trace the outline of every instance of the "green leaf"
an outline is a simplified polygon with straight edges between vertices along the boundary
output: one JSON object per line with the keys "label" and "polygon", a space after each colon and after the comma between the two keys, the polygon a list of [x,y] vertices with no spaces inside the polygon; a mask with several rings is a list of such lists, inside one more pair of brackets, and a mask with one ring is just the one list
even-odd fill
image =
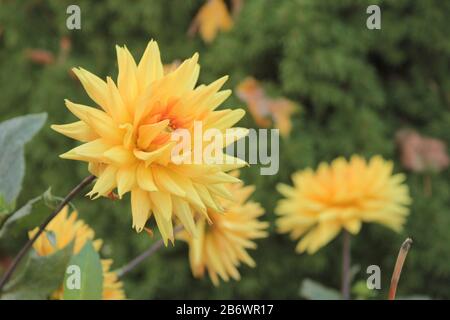
{"label": "green leaf", "polygon": [[365,280],[358,280],[353,286],[351,290],[352,294],[354,295],[356,299],[365,299],[363,300],[375,298],[378,294],[378,290],[370,289],[367,286],[367,284]]}
{"label": "green leaf", "polygon": [[64,277],[65,271],[72,255],[73,249],[73,241],[64,248],[48,256],[39,256],[33,251],[24,263],[20,272],[17,272],[15,277],[8,283],[4,291],[0,296],[3,299],[47,299],[56,290],[61,287]]}
{"label": "green leaf", "polygon": [[28,201],[25,205],[2,221],[0,221],[0,239],[7,235],[12,236],[16,236],[23,233],[24,231],[28,231],[39,225],[42,221],[50,212],[50,210],[47,206],[44,200],[43,196],[39,196]]}
{"label": "green leaf", "polygon": [[0,226],[2,225],[7,218],[9,213],[13,210],[14,210],[14,203],[10,204],[7,203],[3,196],[3,195],[0,194]]}
{"label": "green leaf", "polygon": [[314,300],[341,300],[341,294],[336,290],[332,288],[329,288],[321,284],[310,279],[305,279],[301,285],[300,292],[300,296],[307,299]]}
{"label": "green leaf", "polygon": [[80,252],[70,260],[69,267],[73,268],[71,272],[66,272],[64,283],[64,300],[102,300],[103,284],[103,274],[101,262],[99,255],[93,246],[92,242],[88,241]]}
{"label": "green leaf", "polygon": [[55,209],[57,205],[62,199],[53,195],[51,192],[51,188],[49,188],[41,195],[28,201],[25,205],[15,212],[13,214],[7,215],[2,220],[0,217],[0,239],[7,235],[13,237],[21,236],[24,231],[28,231],[40,225],[45,218]]}
{"label": "green leaf", "polygon": [[5,202],[12,205],[17,197],[21,189],[21,186],[25,171],[24,146],[42,127],[47,117],[46,113],[41,113],[17,117],[0,123],[0,178],[0,194]]}

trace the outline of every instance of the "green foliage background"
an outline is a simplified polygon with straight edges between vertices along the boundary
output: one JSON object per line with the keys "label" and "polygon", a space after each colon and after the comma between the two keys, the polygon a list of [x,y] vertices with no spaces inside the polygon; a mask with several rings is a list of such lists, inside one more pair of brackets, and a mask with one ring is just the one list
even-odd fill
{"label": "green foliage background", "polygon": [[[0,5],[0,121],[22,114],[46,111],[50,115],[46,126],[26,148],[27,165],[25,182],[19,204],[42,193],[51,185],[55,194],[62,196],[87,174],[85,165],[59,159],[58,155],[76,145],[73,141],[51,131],[49,124],[71,122],[75,118],[64,108],[63,99],[89,104],[89,100],[79,83],[69,76],[69,67],[82,66],[100,76],[117,75],[114,44],[126,44],[137,58],[151,38],[158,40],[164,63],[189,57],[196,51],[200,52],[201,73],[200,82],[209,82],[225,74],[231,75],[226,88],[233,88],[248,74],[260,79],[276,95],[284,95],[302,104],[304,110],[294,116],[291,137],[280,142],[280,173],[274,176],[260,176],[257,166],[242,171],[244,181],[258,186],[254,197],[267,211],[265,219],[274,221],[273,209],[280,195],[273,191],[276,182],[287,182],[294,171],[340,156],[380,154],[395,161],[395,171],[402,171],[394,139],[395,131],[401,128],[412,128],[450,143],[450,47],[448,21],[450,1],[388,0],[384,1],[332,0],[246,0],[231,32],[221,35],[210,45],[205,45],[198,37],[191,39],[185,33],[203,0],[185,0],[121,1],[1,0]],[[183,242],[160,252],[125,278],[127,296],[131,298],[299,298],[300,282],[307,277],[337,289],[340,284],[340,240],[336,240],[313,256],[294,253],[295,244],[286,235],[276,235],[272,225],[270,238],[260,241],[258,249],[252,254],[258,264],[255,269],[241,268],[242,280],[214,287],[208,279],[195,280],[191,275],[187,260],[187,248]],[[414,202],[404,233],[398,235],[378,225],[365,225],[359,235],[352,240],[352,260],[361,267],[355,279],[364,281],[366,266],[373,264],[381,265],[383,283],[379,298],[386,296],[390,276],[399,246],[406,236],[412,236],[414,243],[401,278],[399,295],[425,295],[435,298],[450,298],[450,226],[449,169],[432,176],[433,194],[425,197],[423,190],[423,174],[408,173],[408,182]],[[104,199],[95,201],[79,198],[74,202],[81,215],[105,241],[103,256],[114,258],[116,268],[145,249],[153,241],[145,233],[137,234],[131,229],[129,201],[115,202]],[[68,36],[72,41],[72,50],[65,62],[45,66],[33,64],[26,57],[26,49],[39,48],[58,53],[61,36]],[[382,9],[382,29],[374,32],[366,28],[366,9],[369,4],[379,4]],[[82,29],[71,31],[66,28],[66,9],[69,4],[79,4],[82,14]],[[14,254],[25,239],[25,233],[19,240],[0,243],[1,255]],[[244,104],[233,95],[224,106],[238,106]],[[251,116],[247,115],[241,124],[254,128]]]}

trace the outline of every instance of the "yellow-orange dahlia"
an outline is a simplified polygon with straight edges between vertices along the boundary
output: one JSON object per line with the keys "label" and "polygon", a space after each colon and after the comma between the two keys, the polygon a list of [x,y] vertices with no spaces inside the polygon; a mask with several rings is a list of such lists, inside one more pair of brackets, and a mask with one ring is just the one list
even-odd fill
{"label": "yellow-orange dahlia", "polygon": [[106,196],[117,187],[119,197],[131,191],[131,205],[134,228],[140,233],[149,217],[153,214],[166,245],[169,238],[173,242],[173,227],[172,220],[175,216],[189,232],[194,233],[194,212],[199,212],[206,216],[208,208],[219,210],[218,201],[220,197],[231,198],[223,183],[235,182],[239,180],[224,172],[245,165],[244,161],[222,154],[225,164],[207,163],[180,163],[172,160],[171,154],[176,142],[171,140],[174,130],[183,129],[193,132],[195,123],[201,123],[204,130],[213,128],[234,140],[247,135],[247,129],[235,128],[231,131],[227,130],[243,117],[245,113],[242,109],[214,110],[231,94],[230,90],[219,91],[228,77],[223,77],[208,85],[195,86],[199,75],[198,54],[186,60],[176,69],[164,74],[158,46],[155,41],[150,41],[138,65],[126,47],[116,46],[119,70],[117,86],[109,76],[105,81],[81,68],[73,69],[90,97],[101,109],[81,105],[66,100],[66,106],[80,121],[64,125],[53,125],[52,128],[60,133],[85,143],[60,156],[66,159],[85,161],[89,164],[89,171],[98,178],[89,195],[93,197]]}
{"label": "yellow-orange dahlia", "polygon": [[205,4],[201,7],[194,20],[190,28],[190,33],[195,32],[198,30],[203,40],[207,43],[212,42],[216,37],[219,31],[229,31],[233,25],[233,21],[231,16],[224,1],[222,0],[207,0]]}
{"label": "yellow-orange dahlia", "polygon": [[[94,240],[95,235],[93,230],[81,220],[77,219],[77,212],[73,211],[70,215],[69,213],[67,205],[49,224],[46,228],[46,231],[39,236],[33,245],[33,247],[37,254],[41,256],[47,256],[65,247],[73,241],[74,245],[73,253],[78,254],[88,240],[92,240],[94,248],[98,251],[102,244],[102,240],[98,239]],[[118,278],[115,272],[110,271],[110,267],[113,261],[110,259],[101,259],[103,271],[103,300],[120,300],[125,299],[122,282]],[[52,294],[52,298],[57,299],[62,299],[63,295],[63,286]],[[38,227],[29,232],[29,237],[32,238],[38,230]],[[51,242],[46,232],[52,232],[52,240]]]}
{"label": "yellow-orange dahlia", "polygon": [[286,198],[279,201],[275,212],[280,216],[277,221],[278,232],[289,233],[293,239],[301,239],[295,249],[299,252],[307,251],[310,255],[332,240],[343,228],[353,234],[357,234],[360,230],[362,222],[374,222],[382,224],[396,231],[400,231],[409,212],[407,206],[411,202],[407,185],[403,183],[405,179],[404,174],[392,174],[393,165],[391,161],[386,161],[379,156],[375,156],[368,162],[358,156],[353,156],[349,162],[341,157],[334,160],[331,164],[321,163],[316,171],[308,169],[295,173],[292,177],[294,187],[283,184],[278,185],[278,189]]}
{"label": "yellow-orange dahlia", "polygon": [[245,186],[241,183],[226,185],[235,199],[234,201],[220,201],[224,209],[224,213],[218,212],[210,209],[208,213],[212,221],[209,224],[203,216],[196,221],[197,238],[184,231],[178,236],[189,244],[189,258],[192,272],[195,277],[200,278],[207,272],[214,285],[219,285],[219,277],[226,282],[231,278],[239,281],[240,275],[238,268],[242,262],[251,267],[255,267],[255,263],[246,250],[256,248],[256,243],[251,240],[267,237],[267,233],[265,230],[268,226],[267,222],[259,221],[257,218],[264,214],[264,210],[258,203],[251,201],[246,201],[254,191],[254,186]]}

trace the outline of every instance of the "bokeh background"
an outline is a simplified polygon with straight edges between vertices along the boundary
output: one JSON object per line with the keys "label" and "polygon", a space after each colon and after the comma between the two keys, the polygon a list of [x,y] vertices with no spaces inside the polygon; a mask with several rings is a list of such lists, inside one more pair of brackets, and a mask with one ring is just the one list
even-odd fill
{"label": "bokeh background", "polygon": [[[354,282],[365,281],[367,265],[379,264],[382,272],[382,290],[366,295],[376,298],[386,297],[390,277],[400,244],[408,235],[415,239],[399,284],[399,296],[423,295],[433,298],[450,298],[450,173],[448,168],[438,173],[411,172],[402,167],[395,139],[397,130],[407,127],[450,144],[450,48],[449,31],[450,1],[388,0],[384,1],[342,0],[242,0],[242,10],[234,19],[232,31],[220,33],[212,43],[206,44],[199,36],[189,37],[187,31],[204,0],[182,0],[122,1],[0,0],[0,121],[26,113],[48,112],[48,121],[44,129],[26,147],[26,177],[19,204],[42,193],[51,185],[54,194],[62,196],[88,173],[81,163],[58,159],[58,155],[75,146],[74,142],[50,130],[49,124],[71,122],[74,118],[64,107],[64,97],[88,105],[89,99],[80,85],[68,72],[72,66],[82,66],[100,76],[117,75],[114,44],[126,44],[135,57],[139,57],[150,39],[158,40],[164,64],[189,57],[196,51],[200,53],[200,82],[209,82],[227,73],[231,78],[224,87],[234,89],[246,76],[254,76],[271,94],[289,98],[302,106],[302,111],[292,115],[293,129],[289,138],[281,139],[279,175],[260,177],[258,165],[242,170],[242,177],[247,183],[257,185],[254,197],[266,209],[265,220],[273,222],[275,205],[280,196],[273,187],[279,182],[290,182],[290,175],[296,170],[317,166],[319,162],[357,153],[367,157],[376,154],[395,161],[395,172],[406,171],[413,202],[409,219],[401,235],[377,225],[365,225],[358,236],[352,239],[352,263],[359,266]],[[285,235],[277,235],[272,223],[270,238],[258,241],[258,249],[251,253],[257,263],[257,268],[241,267],[242,280],[214,287],[208,279],[198,280],[193,278],[189,269],[186,244],[180,243],[160,251],[124,279],[127,296],[131,298],[257,298],[298,299],[301,282],[308,277],[334,289],[340,286],[340,258],[341,242],[339,237],[313,256],[295,254],[295,244]],[[102,254],[115,260],[114,267],[119,267],[144,250],[154,241],[144,233],[136,234],[131,228],[129,201],[90,200],[79,198],[74,202],[81,215],[105,242]],[[366,7],[377,3],[382,9],[382,30],[366,29]],[[66,25],[66,7],[75,3],[81,7],[81,30],[67,30]],[[0,256],[13,255],[25,239],[25,233],[21,239],[0,243]],[[33,49],[51,52],[55,60],[47,64],[32,57]],[[223,105],[233,107],[246,105],[234,95]],[[257,127],[248,113],[240,125]],[[424,192],[425,179],[431,179],[432,193]],[[364,296],[364,292],[354,292],[355,296]]]}

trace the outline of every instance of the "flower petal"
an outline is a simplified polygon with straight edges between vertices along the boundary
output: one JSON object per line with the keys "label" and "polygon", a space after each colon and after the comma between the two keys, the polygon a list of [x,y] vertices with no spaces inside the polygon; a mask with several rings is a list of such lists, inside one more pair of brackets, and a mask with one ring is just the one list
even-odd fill
{"label": "flower petal", "polygon": [[147,191],[158,191],[158,189],[154,182],[154,180],[152,172],[152,167],[150,166],[148,167],[143,164],[139,164],[137,168],[137,172],[136,176],[137,182],[139,187]]}
{"label": "flower petal", "polygon": [[73,68],[72,70],[76,75],[81,82],[84,88],[89,96],[95,103],[101,107],[107,112],[107,86],[105,82],[97,76],[82,68]]}
{"label": "flower petal", "polygon": [[82,142],[90,141],[99,138],[99,135],[88,126],[84,121],[78,121],[73,123],[61,125],[51,125],[52,129],[66,136]]}
{"label": "flower petal", "polygon": [[141,232],[144,227],[146,222],[150,215],[151,203],[149,197],[148,192],[142,190],[138,188],[131,190],[131,202],[133,222],[133,228],[135,228],[137,232]]}
{"label": "flower petal", "polygon": [[120,198],[127,192],[132,190],[135,187],[136,183],[136,168],[135,164],[130,166],[122,167],[118,169],[117,176],[117,182],[118,194]]}
{"label": "flower petal", "polygon": [[163,65],[161,61],[160,53],[158,45],[155,41],[151,40],[148,44],[146,49],[141,59],[137,68],[137,78],[139,87],[141,91],[147,87],[151,83],[162,78],[163,76]]}

